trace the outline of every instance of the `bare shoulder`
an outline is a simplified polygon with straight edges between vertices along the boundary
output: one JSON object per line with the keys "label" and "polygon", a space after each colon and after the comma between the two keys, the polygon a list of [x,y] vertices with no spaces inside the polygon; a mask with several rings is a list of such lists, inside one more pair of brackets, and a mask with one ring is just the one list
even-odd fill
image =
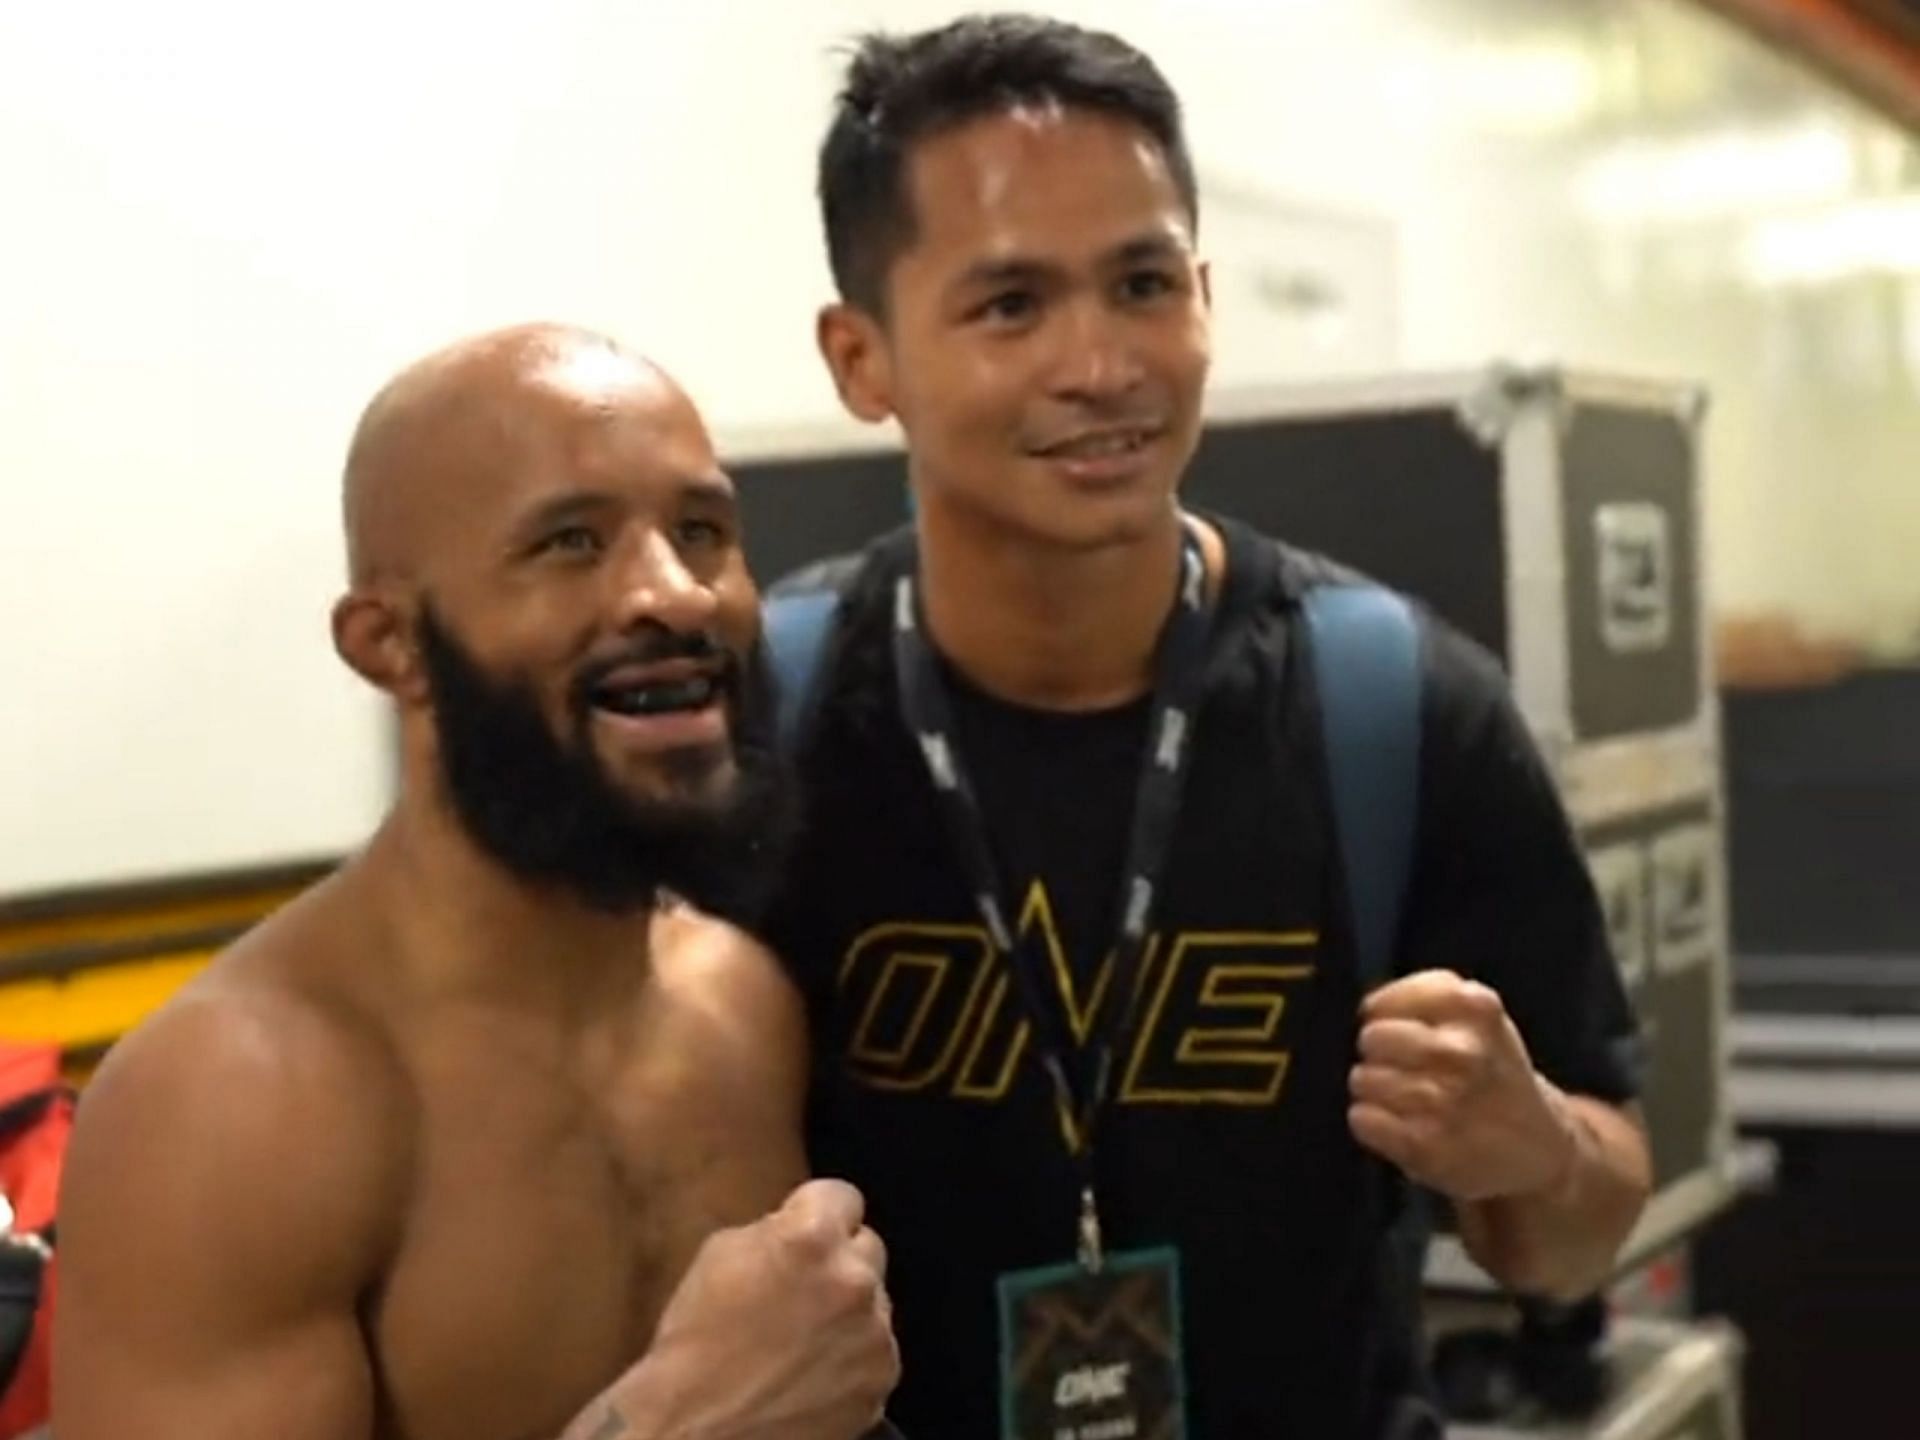
{"label": "bare shoulder", "polygon": [[686,1083],[692,1083],[718,1107],[709,1116],[725,1115],[730,1131],[739,1220],[766,1212],[806,1177],[808,1166],[801,1136],[810,1065],[806,1013],[800,994],[772,952],[741,929],[687,907],[671,907],[655,915],[651,934],[653,1013],[673,1029],[671,1048]]}
{"label": "bare shoulder", "polygon": [[372,1433],[373,1371],[356,1316],[385,1273],[405,1212],[410,1106],[375,1029],[334,989],[302,983],[353,928],[346,913],[297,901],[251,934],[114,1050],[82,1095],[63,1177],[60,1224],[61,1287],[53,1343],[57,1415],[62,1436],[252,1434],[327,1438]]}
{"label": "bare shoulder", "polygon": [[744,930],[687,906],[674,906],[660,912],[653,921],[652,950],[656,982],[681,1005],[691,1007],[714,1027],[717,1038],[796,1076],[804,1072],[806,1061],[806,1013],[798,990],[773,952]]}
{"label": "bare shoulder", "polygon": [[313,1264],[343,1273],[364,1268],[398,1220],[411,1142],[411,1098],[406,1079],[377,1027],[341,994],[302,982],[324,956],[329,929],[300,901],[241,941],[111,1052],[80,1101],[63,1196],[63,1259],[83,1266],[90,1248],[117,1249],[116,1226],[133,1223],[154,1238],[174,1236],[183,1244],[217,1235],[238,1262],[281,1263],[283,1244],[297,1237]]}

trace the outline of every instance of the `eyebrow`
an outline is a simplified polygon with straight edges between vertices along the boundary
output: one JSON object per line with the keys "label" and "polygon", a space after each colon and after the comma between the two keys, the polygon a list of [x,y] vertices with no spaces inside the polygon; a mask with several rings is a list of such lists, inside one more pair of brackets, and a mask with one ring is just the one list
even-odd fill
{"label": "eyebrow", "polygon": [[[534,539],[550,530],[575,522],[618,511],[628,503],[626,498],[605,490],[576,489],[553,496],[540,503],[518,520],[513,530],[517,542]],[[737,509],[737,494],[731,478],[722,470],[686,474],[676,478],[677,500]]]}
{"label": "eyebrow", "polygon": [[[1005,285],[1038,283],[1059,276],[1065,266],[1031,257],[1013,255],[977,261],[962,271],[952,287],[958,290],[991,288]],[[1156,231],[1137,235],[1102,253],[1097,263],[1102,268],[1168,260],[1182,254],[1185,248],[1172,233]]]}
{"label": "eyebrow", "polygon": [[723,469],[684,476],[681,482],[682,498],[733,505],[737,503],[737,490],[730,476]]}
{"label": "eyebrow", "polygon": [[1169,260],[1185,254],[1187,248],[1174,234],[1155,232],[1134,237],[1113,250],[1106,258],[1108,262],[1124,265],[1156,260]]}
{"label": "eyebrow", "polygon": [[531,535],[577,520],[604,513],[618,505],[617,498],[605,491],[575,490],[562,493],[542,502],[524,516],[515,527],[517,533]]}
{"label": "eyebrow", "polygon": [[[548,498],[529,511],[522,521],[522,528],[537,529],[621,507],[628,502],[626,497],[605,490],[575,489]],[[730,503],[735,500],[735,488],[729,476],[722,470],[686,474],[675,478],[679,498]]]}
{"label": "eyebrow", "polygon": [[1022,257],[1007,257],[997,259],[978,261],[970,265],[956,278],[955,289],[991,288],[1009,284],[1034,283],[1058,274],[1061,267]]}

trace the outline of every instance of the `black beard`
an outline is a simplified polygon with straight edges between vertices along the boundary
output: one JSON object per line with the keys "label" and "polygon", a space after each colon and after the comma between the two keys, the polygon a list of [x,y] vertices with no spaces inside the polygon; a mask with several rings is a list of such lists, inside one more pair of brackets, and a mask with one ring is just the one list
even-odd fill
{"label": "black beard", "polygon": [[[581,675],[569,696],[575,732],[565,740],[555,734],[528,685],[489,675],[424,603],[418,633],[431,691],[443,773],[456,813],[473,840],[503,867],[528,882],[561,886],[599,910],[626,914],[654,905],[665,891],[735,923],[749,924],[771,895],[797,824],[793,775],[776,748],[773,679],[763,644],[744,662],[726,666],[725,694],[733,740],[731,781],[715,791],[722,757],[712,753],[667,757],[661,778],[686,798],[638,798],[612,783],[593,748],[590,735],[592,675]],[[713,659],[726,653],[703,636],[663,635],[657,642],[618,657],[620,663],[652,663],[673,658]]]}

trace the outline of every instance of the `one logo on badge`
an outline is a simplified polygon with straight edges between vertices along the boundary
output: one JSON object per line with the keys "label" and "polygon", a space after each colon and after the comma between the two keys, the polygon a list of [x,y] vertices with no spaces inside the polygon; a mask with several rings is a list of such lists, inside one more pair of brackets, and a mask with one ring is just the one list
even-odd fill
{"label": "one logo on badge", "polygon": [[1124,1399],[1127,1393],[1127,1381],[1132,1368],[1132,1361],[1123,1361],[1111,1364],[1082,1366],[1068,1371],[1060,1376],[1055,1388],[1055,1406],[1063,1410]]}
{"label": "one logo on badge", "polygon": [[1180,1349],[1178,1262],[1170,1250],[1112,1254],[1097,1274],[1072,1265],[1008,1275],[1000,1281],[1003,1353],[1003,1440],[1184,1440],[1184,1380]]}

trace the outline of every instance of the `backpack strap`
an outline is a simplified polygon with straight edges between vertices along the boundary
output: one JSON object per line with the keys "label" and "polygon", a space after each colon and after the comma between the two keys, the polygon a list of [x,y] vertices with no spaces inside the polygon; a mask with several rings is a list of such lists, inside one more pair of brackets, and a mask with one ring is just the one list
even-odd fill
{"label": "backpack strap", "polygon": [[763,631],[777,688],[777,734],[781,748],[791,751],[796,744],[811,703],[840,595],[836,589],[818,589],[772,595],[763,606]]}
{"label": "backpack strap", "polygon": [[1363,992],[1378,987],[1394,974],[1399,924],[1408,885],[1418,799],[1422,677],[1419,628],[1408,602],[1387,589],[1365,584],[1321,584],[1306,591],[1304,605],[1317,686],[1335,831],[1340,849]]}
{"label": "backpack strap", "polygon": [[[1317,685],[1330,790],[1363,986],[1370,990],[1392,975],[1398,924],[1408,884],[1417,804],[1421,685],[1419,627],[1408,604],[1393,592],[1368,584],[1321,584],[1306,591],[1304,606]],[[841,593],[838,584],[777,589],[763,605],[763,629],[778,690],[778,735],[784,748],[794,746],[810,708]]]}
{"label": "backpack strap", "polygon": [[887,569],[909,561],[915,541],[912,526],[903,525],[856,550],[817,560],[780,578],[764,592],[762,608],[763,636],[776,689],[776,739],[789,754],[796,750],[812,718],[842,601],[875,564]]}

